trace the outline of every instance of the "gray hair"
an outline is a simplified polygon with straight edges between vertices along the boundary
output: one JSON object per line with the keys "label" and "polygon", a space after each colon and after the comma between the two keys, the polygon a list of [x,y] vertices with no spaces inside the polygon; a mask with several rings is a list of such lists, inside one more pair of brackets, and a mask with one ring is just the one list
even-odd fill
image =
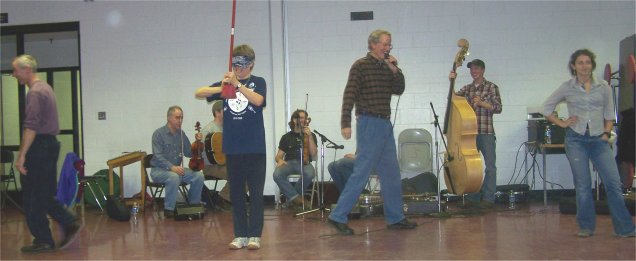
{"label": "gray hair", "polygon": [[32,56],[27,54],[23,54],[14,58],[13,62],[17,64],[19,67],[24,68],[31,68],[33,72],[37,72],[37,68],[38,64],[36,59]]}
{"label": "gray hair", "polygon": [[390,38],[391,34],[391,33],[385,30],[379,29],[377,29],[372,32],[371,33],[368,38],[368,48],[370,52],[372,49],[371,44],[374,43],[378,43],[382,35],[388,35]]}
{"label": "gray hair", "polygon": [[170,107],[169,108],[167,112],[167,118],[169,118],[172,114],[173,113],[177,110],[184,112],[182,111],[184,110],[180,109],[182,108],[176,105],[174,105]]}

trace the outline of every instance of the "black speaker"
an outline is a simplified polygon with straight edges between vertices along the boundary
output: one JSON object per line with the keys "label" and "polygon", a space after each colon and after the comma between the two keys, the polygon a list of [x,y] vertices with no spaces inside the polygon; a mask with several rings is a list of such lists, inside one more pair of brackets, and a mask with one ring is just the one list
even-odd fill
{"label": "black speaker", "polygon": [[129,221],[130,219],[130,213],[128,209],[123,202],[118,196],[108,195],[106,197],[106,210],[107,214],[109,217],[119,221]]}
{"label": "black speaker", "polygon": [[[336,204],[340,195],[340,192],[336,186],[334,182],[325,182],[323,183],[324,187],[324,207],[328,206],[332,204]],[[320,190],[321,187],[322,189],[322,186],[320,182],[318,185]],[[317,198],[318,202],[319,203],[320,198]],[[316,201],[316,198],[314,198],[314,201]]]}
{"label": "black speaker", "polygon": [[544,143],[545,139],[545,131],[547,125],[551,132],[551,144],[564,144],[565,138],[565,128],[562,128],[545,120],[528,120],[528,125],[527,129],[528,133],[528,142]]}
{"label": "black speaker", "polygon": [[438,213],[441,206],[441,209],[446,209],[444,201],[440,206],[437,201],[404,201],[403,204],[403,210],[405,215],[422,215],[434,213]]}
{"label": "black speaker", "polygon": [[203,219],[205,212],[205,206],[202,204],[195,204],[179,203],[175,205],[175,210],[174,214],[175,220],[179,221],[190,220]]}
{"label": "black speaker", "polygon": [[433,173],[429,172],[425,172],[415,176],[411,178],[402,179],[402,188],[403,194],[419,194],[430,193],[437,194],[437,177]]}

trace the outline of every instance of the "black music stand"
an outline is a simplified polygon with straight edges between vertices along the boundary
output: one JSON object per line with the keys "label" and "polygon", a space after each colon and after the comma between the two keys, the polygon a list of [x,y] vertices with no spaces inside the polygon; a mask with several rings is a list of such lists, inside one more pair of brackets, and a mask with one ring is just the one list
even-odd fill
{"label": "black music stand", "polygon": [[324,158],[325,142],[329,142],[332,146],[328,148],[338,149],[342,149],[345,147],[341,145],[337,145],[331,141],[325,136],[318,132],[319,131],[314,130],[314,132],[320,136],[321,140],[321,149],[320,153],[321,163],[321,174],[320,181],[321,183],[318,195],[320,199],[318,208],[294,214],[294,218],[295,217],[315,212],[320,210],[321,215],[321,219],[324,219],[324,211],[331,211],[324,206]]}

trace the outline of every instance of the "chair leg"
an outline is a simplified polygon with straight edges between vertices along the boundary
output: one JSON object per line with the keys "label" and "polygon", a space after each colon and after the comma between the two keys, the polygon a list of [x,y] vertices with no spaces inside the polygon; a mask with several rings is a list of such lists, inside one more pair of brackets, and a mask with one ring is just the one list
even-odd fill
{"label": "chair leg", "polygon": [[164,187],[160,187],[155,189],[155,194],[153,196],[155,199],[163,193]]}
{"label": "chair leg", "polygon": [[314,182],[316,181],[312,182],[312,188],[310,194],[311,192],[310,201],[310,208],[313,207],[314,200],[314,196],[316,193],[317,183],[319,182]]}
{"label": "chair leg", "polygon": [[184,198],[187,204],[188,203],[189,205],[189,201],[187,196],[188,192],[188,190],[185,185],[183,185],[179,187],[179,190]]}
{"label": "chair leg", "polygon": [[[25,213],[22,207],[8,194],[8,189],[11,182],[12,181],[14,184],[14,189],[15,187],[17,193],[19,193],[16,180],[14,177],[13,179],[8,181],[3,181],[2,188],[0,188],[2,191],[2,197],[0,205],[0,208],[4,208],[7,198],[21,213]],[[11,171],[11,175],[15,177],[15,176],[12,169]]]}
{"label": "chair leg", "polygon": [[[99,199],[96,194],[94,190],[90,184],[90,182],[82,182],[84,183],[84,187],[88,187],[91,193],[95,199],[97,204],[101,211],[101,212],[105,212],[104,211],[103,207],[99,201]],[[82,210],[83,208],[85,206],[82,206]],[[102,194],[103,196],[103,192],[102,190]],[[101,190],[101,187],[100,188]]]}
{"label": "chair leg", "polygon": [[157,193],[159,189],[160,188],[154,188],[154,189],[153,191],[153,187],[148,187],[150,190],[151,195],[153,200],[152,201],[152,205],[153,207],[156,206],[157,194],[159,193]]}

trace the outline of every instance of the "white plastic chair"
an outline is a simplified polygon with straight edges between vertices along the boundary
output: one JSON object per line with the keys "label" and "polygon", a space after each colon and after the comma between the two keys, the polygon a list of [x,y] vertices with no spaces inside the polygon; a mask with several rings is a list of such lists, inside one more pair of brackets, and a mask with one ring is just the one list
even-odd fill
{"label": "white plastic chair", "polygon": [[398,158],[400,170],[403,176],[416,174],[415,175],[426,172],[436,173],[433,170],[433,162],[432,139],[431,133],[424,129],[405,129],[399,134],[398,141]]}

